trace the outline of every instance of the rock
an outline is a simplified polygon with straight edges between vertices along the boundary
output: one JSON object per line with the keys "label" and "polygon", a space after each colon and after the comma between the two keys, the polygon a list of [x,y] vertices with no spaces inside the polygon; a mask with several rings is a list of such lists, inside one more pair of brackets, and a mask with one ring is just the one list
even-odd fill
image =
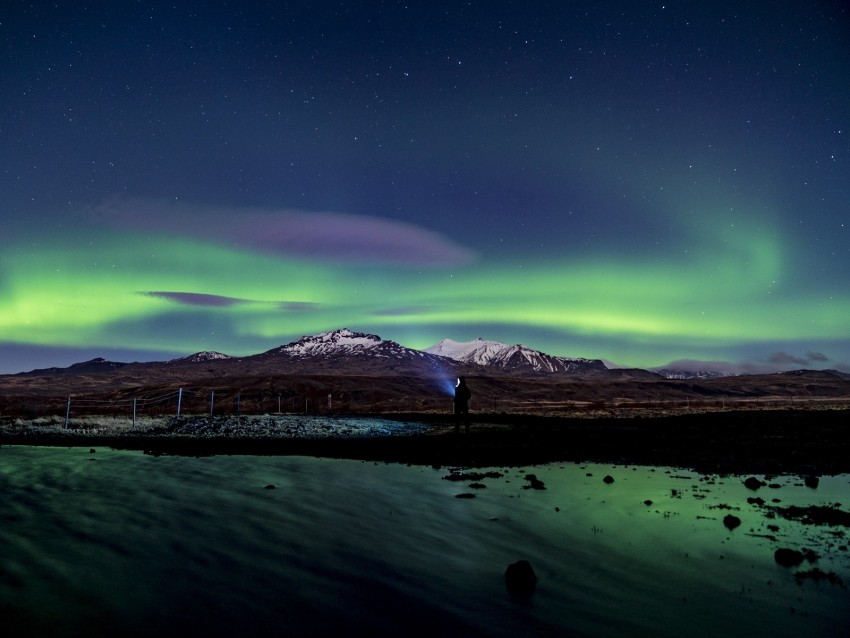
{"label": "rock", "polygon": [[465,472],[459,471],[457,472],[453,472],[448,475],[443,477],[444,480],[455,481],[464,481],[468,480],[473,481],[479,481],[485,478],[485,474],[481,473],[471,472]]}
{"label": "rock", "polygon": [[816,476],[807,476],[804,480],[805,485],[810,488],[815,489],[819,486],[819,478]]}
{"label": "rock", "polygon": [[752,490],[756,490],[766,484],[754,477],[750,477],[744,481],[744,485],[748,488]]}
{"label": "rock", "polygon": [[765,500],[759,497],[748,497],[747,499],[747,503],[750,504],[754,505],[761,506],[765,505]]}
{"label": "rock", "polygon": [[803,553],[789,548],[780,548],[775,551],[774,556],[776,563],[784,567],[796,567],[802,563],[804,559]]}
{"label": "rock", "polygon": [[741,519],[736,516],[729,514],[724,517],[723,522],[724,526],[731,531],[741,525]]}
{"label": "rock", "polygon": [[528,474],[523,478],[530,483],[525,489],[545,490],[545,484],[540,480],[533,474]]}
{"label": "rock", "polygon": [[520,597],[527,597],[533,594],[536,586],[537,578],[535,573],[529,561],[525,560],[521,560],[509,565],[504,573],[506,589],[512,595]]}
{"label": "rock", "polygon": [[475,482],[476,483],[471,483],[468,487],[471,489],[484,489],[487,487],[486,484]]}
{"label": "rock", "polygon": [[613,483],[615,479],[611,476],[610,475],[606,475],[603,479],[603,482],[607,484],[609,484]]}
{"label": "rock", "polygon": [[795,579],[798,584],[802,584],[803,580],[808,579],[816,581],[826,581],[833,585],[846,589],[846,586],[841,578],[833,572],[825,572],[815,567],[814,569],[806,571],[799,571],[795,573]]}
{"label": "rock", "polygon": [[772,513],[788,520],[795,520],[807,525],[822,525],[850,527],[850,512],[839,509],[840,504],[837,503],[832,505],[815,505],[804,507],[796,506],[792,505],[787,507],[771,507]]}
{"label": "rock", "polygon": [[648,499],[644,501],[644,504],[647,506],[651,506],[653,503],[653,501]]}
{"label": "rock", "polygon": [[92,447],[89,451],[90,454],[92,454],[96,453],[96,450],[93,448]]}
{"label": "rock", "polygon": [[275,489],[275,485],[271,484],[266,484],[268,485],[265,485],[264,489],[270,490],[271,489]]}
{"label": "rock", "polygon": [[476,497],[476,495],[472,493],[462,493],[456,495],[455,498],[464,499],[472,499]]}

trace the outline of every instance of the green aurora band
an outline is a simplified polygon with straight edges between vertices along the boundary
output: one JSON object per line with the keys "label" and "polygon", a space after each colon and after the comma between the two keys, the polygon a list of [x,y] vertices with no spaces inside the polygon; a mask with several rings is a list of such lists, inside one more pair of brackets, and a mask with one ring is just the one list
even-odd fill
{"label": "green aurora band", "polygon": [[[54,242],[8,247],[0,257],[1,334],[3,342],[58,347],[77,346],[184,352],[213,349],[237,355],[254,353],[298,336],[346,326],[366,330],[382,327],[381,336],[418,348],[481,326],[501,326],[501,334],[480,336],[502,340],[530,329],[540,340],[526,345],[558,355],[595,357],[647,367],[706,353],[732,355],[738,345],[795,342],[824,343],[846,339],[850,302],[848,291],[784,290],[783,249],[775,235],[752,229],[729,237],[717,231],[695,252],[638,260],[585,257],[508,266],[480,262],[446,271],[315,263],[241,251],[209,243],[149,235],[100,234],[85,246],[70,248]],[[207,296],[211,301],[193,304],[190,295]]]}

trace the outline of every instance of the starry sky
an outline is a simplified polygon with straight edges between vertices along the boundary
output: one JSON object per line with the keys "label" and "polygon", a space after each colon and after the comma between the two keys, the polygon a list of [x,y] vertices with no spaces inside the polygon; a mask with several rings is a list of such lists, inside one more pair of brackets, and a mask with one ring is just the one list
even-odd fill
{"label": "starry sky", "polygon": [[525,345],[554,355],[597,358],[620,366],[655,367],[671,364],[753,371],[809,368],[850,370],[850,11],[840,1],[504,1],[168,2],[7,2],[0,16],[0,374],[73,363],[97,356],[119,361],[160,360],[207,349],[245,356],[309,335],[346,326],[420,349],[447,337],[461,342],[475,337]]}

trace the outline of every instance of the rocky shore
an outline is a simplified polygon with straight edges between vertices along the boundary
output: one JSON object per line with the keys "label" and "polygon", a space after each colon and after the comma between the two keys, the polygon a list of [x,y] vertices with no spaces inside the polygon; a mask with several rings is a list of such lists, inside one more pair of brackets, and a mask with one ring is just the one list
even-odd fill
{"label": "rocky shore", "polygon": [[551,462],[590,461],[687,467],[706,472],[729,473],[764,472],[768,473],[833,474],[850,472],[850,410],[754,410],[623,418],[560,418],[510,415],[476,415],[469,432],[456,431],[449,414],[399,414],[381,417],[299,416],[186,417],[163,419],[154,424],[116,424],[104,419],[72,424],[67,430],[57,422],[45,424],[19,421],[0,423],[0,445],[107,446],[164,454],[202,455],[219,454],[305,455],[418,464],[474,467],[515,466]]}

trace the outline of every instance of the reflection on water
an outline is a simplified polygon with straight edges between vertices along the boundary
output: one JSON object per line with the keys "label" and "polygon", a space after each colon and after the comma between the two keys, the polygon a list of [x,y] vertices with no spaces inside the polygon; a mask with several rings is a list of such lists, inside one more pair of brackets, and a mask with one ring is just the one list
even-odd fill
{"label": "reflection on water", "polygon": [[[447,470],[299,457],[160,457],[110,450],[5,447],[0,450],[0,609],[4,626],[21,635],[144,635],[185,630],[197,635],[316,634],[343,631],[351,635],[387,634],[412,629],[445,635],[710,636],[722,635],[842,636],[850,607],[847,589],[826,581],[795,581],[794,572],[817,567],[850,583],[846,528],[805,526],[798,522],[767,518],[739,477],[704,477],[682,470],[571,464],[500,470],[502,477],[481,479],[482,488],[470,488],[471,481],[447,481]],[[823,477],[817,489],[806,488],[799,477],[775,477],[757,493],[768,503],[778,498],[783,506],[850,502],[850,476]],[[527,601],[510,597],[502,575],[508,563],[528,558],[539,577],[536,592]],[[811,548],[821,557],[794,570],[778,566],[772,557],[776,547]],[[731,532],[723,526],[723,516],[732,513],[743,523]],[[546,490],[527,489],[529,471],[545,484]],[[475,499],[457,499],[459,493],[475,493]]]}

